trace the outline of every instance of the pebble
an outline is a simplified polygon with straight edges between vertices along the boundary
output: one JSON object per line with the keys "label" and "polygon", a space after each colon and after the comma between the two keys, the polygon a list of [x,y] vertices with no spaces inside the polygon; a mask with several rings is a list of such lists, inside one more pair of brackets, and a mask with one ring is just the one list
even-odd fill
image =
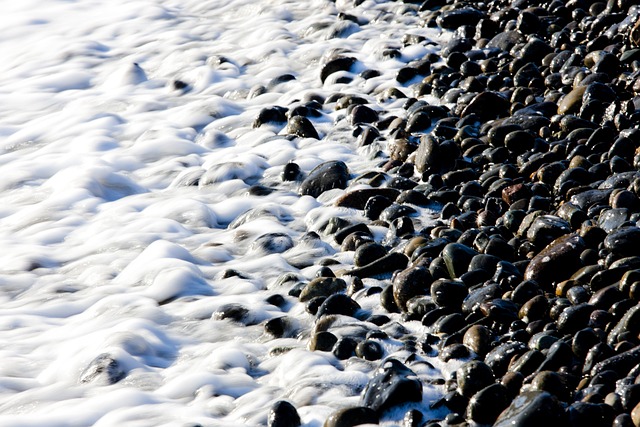
{"label": "pebble", "polygon": [[320,277],[314,279],[303,287],[298,299],[302,302],[310,301],[312,298],[321,296],[328,297],[332,295],[346,290],[347,285],[343,279],[332,277]]}
{"label": "pebble", "polygon": [[331,414],[327,419],[323,425],[325,427],[351,427],[364,424],[378,424],[379,420],[379,416],[377,412],[367,407],[351,407],[347,408],[341,409]]}
{"label": "pebble", "polygon": [[95,358],[80,375],[80,383],[98,382],[105,385],[109,385],[117,383],[126,377],[127,373],[119,361],[111,355],[104,353]]}
{"label": "pebble", "polygon": [[286,401],[278,401],[272,405],[269,411],[267,426],[270,427],[297,427],[301,425],[301,421],[298,413],[295,407],[290,403]]}
{"label": "pebble", "polygon": [[330,161],[321,164],[314,168],[303,181],[300,186],[300,195],[309,195],[313,197],[317,197],[326,191],[336,188],[342,189],[346,188],[349,177],[349,171],[347,165],[341,161]]}
{"label": "pebble", "polygon": [[396,275],[393,281],[393,294],[396,305],[403,311],[407,312],[407,303],[411,298],[428,293],[428,289],[427,284],[431,282],[431,275],[428,270],[422,267],[415,268],[410,268],[403,271]]}
{"label": "pebble", "polygon": [[379,413],[396,405],[406,402],[418,402],[422,400],[422,384],[418,379],[413,371],[397,360],[392,358],[383,361],[363,391],[361,397],[361,402],[363,406],[370,408],[377,413]]}
{"label": "pebble", "polygon": [[551,427],[560,427],[566,424],[566,415],[559,401],[549,393],[544,391],[530,391],[522,393],[515,398],[507,409],[501,413],[494,425],[495,427],[518,426],[524,426],[543,425]]}

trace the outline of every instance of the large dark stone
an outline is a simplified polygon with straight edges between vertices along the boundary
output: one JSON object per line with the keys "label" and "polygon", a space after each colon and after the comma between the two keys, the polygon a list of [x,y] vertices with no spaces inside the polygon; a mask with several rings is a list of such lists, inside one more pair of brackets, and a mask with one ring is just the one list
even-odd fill
{"label": "large dark stone", "polygon": [[337,57],[327,62],[322,68],[320,74],[320,80],[324,83],[328,76],[336,72],[341,71],[349,71],[353,65],[356,61],[356,59],[351,57]]}
{"label": "large dark stone", "polygon": [[407,265],[409,260],[404,254],[396,252],[392,252],[364,266],[347,271],[345,274],[361,278],[363,278],[386,275],[392,273],[397,270],[403,270]]}
{"label": "large dark stone", "polygon": [[481,19],[485,17],[484,13],[476,9],[469,7],[457,9],[444,12],[437,18],[437,22],[440,27],[447,29],[454,30],[461,26],[466,25],[475,26]]}
{"label": "large dark stone", "polygon": [[605,238],[604,243],[605,248],[615,255],[623,257],[634,256],[640,255],[640,246],[638,243],[640,240],[640,227],[630,226],[632,227],[624,227],[612,232]]}
{"label": "large dark stone", "polygon": [[364,389],[361,399],[362,405],[370,408],[379,413],[396,405],[408,402],[418,402],[422,400],[422,384],[414,372],[397,360],[393,359],[387,359],[379,367],[372,378]]}
{"label": "large dark stone", "polygon": [[432,280],[431,275],[428,270],[422,267],[415,267],[404,270],[395,277],[393,281],[393,292],[395,301],[397,305],[403,312],[407,312],[407,302],[413,297],[427,294],[429,291],[429,286]]}
{"label": "large dark stone", "polygon": [[290,403],[286,401],[278,401],[271,406],[269,413],[267,427],[297,427],[301,425],[301,420],[295,407]]}
{"label": "large dark stone", "polygon": [[547,392],[541,391],[531,391],[522,393],[514,399],[510,406],[500,414],[493,427],[536,427],[540,426],[551,427],[563,427],[566,421],[565,412],[557,398]]}
{"label": "large dark stone", "polygon": [[323,425],[323,427],[351,427],[366,424],[378,424],[379,420],[379,416],[377,412],[367,407],[352,407],[339,410],[330,415]]}
{"label": "large dark stone", "polygon": [[367,202],[371,197],[380,196],[388,198],[390,200],[394,200],[402,193],[398,190],[393,188],[372,188],[368,189],[359,189],[346,193],[337,199],[335,203],[336,206],[347,207],[361,210],[364,209]]}
{"label": "large dark stone", "polygon": [[334,294],[344,291],[346,288],[346,282],[340,278],[330,277],[320,277],[314,279],[305,286],[302,290],[299,297],[301,302],[306,302],[317,296],[329,297]]}
{"label": "large dark stone", "polygon": [[444,260],[451,278],[458,278],[468,271],[471,260],[479,253],[465,245],[458,243],[450,243],[445,246],[441,255]]}
{"label": "large dark stone", "polygon": [[572,234],[563,236],[555,240],[533,258],[526,268],[524,276],[525,280],[535,280],[545,289],[551,290],[551,284],[559,282],[568,278],[575,272],[580,265],[580,255],[586,246],[583,239],[579,235]]}
{"label": "large dark stone", "polygon": [[524,40],[522,34],[516,31],[504,31],[506,32],[501,32],[494,36],[487,44],[487,48],[495,48],[500,49],[504,51],[510,51],[512,47]]}
{"label": "large dark stone", "polygon": [[308,138],[319,139],[319,136],[316,130],[310,120],[305,117],[301,116],[292,116],[288,121],[286,132],[289,134],[298,136],[302,138]]}
{"label": "large dark stone", "polygon": [[324,192],[333,189],[338,188],[342,189],[346,188],[349,177],[349,171],[347,165],[341,161],[330,161],[321,164],[314,168],[300,186],[300,195],[310,195],[313,197],[317,197]]}
{"label": "large dark stone", "polygon": [[499,383],[494,383],[477,392],[471,399],[467,407],[467,417],[480,424],[493,424],[502,411],[507,408],[511,401],[507,387]]}
{"label": "large dark stone", "polygon": [[486,121],[507,116],[511,105],[510,101],[504,97],[494,92],[482,92],[475,96],[462,111],[460,116],[464,117],[473,114],[477,115],[481,120]]}

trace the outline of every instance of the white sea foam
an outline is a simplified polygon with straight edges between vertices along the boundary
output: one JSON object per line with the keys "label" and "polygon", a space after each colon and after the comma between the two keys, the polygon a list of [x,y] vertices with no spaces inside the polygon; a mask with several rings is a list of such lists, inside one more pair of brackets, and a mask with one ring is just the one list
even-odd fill
{"label": "white sea foam", "polygon": [[[273,284],[286,271],[310,280],[318,269],[317,259],[334,257],[345,269],[352,264],[352,253],[337,254],[338,246],[328,238],[299,240],[309,231],[320,232],[330,218],[360,215],[357,211],[330,206],[343,190],[329,191],[317,199],[297,195],[297,184],[279,180],[283,166],[294,160],[305,173],[327,159],[346,161],[353,176],[372,169],[380,162],[366,149],[359,149],[341,110],[324,109],[322,117],[311,119],[322,139],[286,137],[284,125],[268,124],[256,129],[251,126],[262,106],[287,106],[314,94],[325,96],[338,92],[362,95],[375,104],[378,92],[396,85],[394,73],[408,61],[435,51],[436,31],[420,27],[416,13],[401,14],[402,3],[368,0],[356,7],[351,1],[231,0],[82,0],[23,0],[2,5],[0,49],[0,273],[0,426],[108,426],[265,425],[270,404],[284,398],[295,404],[305,425],[320,426],[333,410],[355,404],[376,365],[362,360],[339,361],[329,353],[308,351],[307,343],[314,321],[301,304]],[[339,72],[321,83],[319,68],[331,53],[342,51],[358,59],[353,73]],[[87,370],[104,355],[117,363],[125,378],[110,386],[104,372]],[[265,335],[263,322],[285,315],[292,319],[290,335],[277,339]],[[216,317],[218,311],[235,302],[249,309],[243,324]],[[442,392],[426,385],[423,402],[413,405],[437,418],[428,405]],[[399,41],[408,30],[429,38],[429,43],[404,47]],[[364,311],[382,311],[377,296],[356,296]],[[257,183],[276,189],[270,195],[256,196],[248,192]],[[382,76],[365,81],[356,74],[366,68],[378,69]],[[287,296],[281,309],[264,301],[276,292]],[[399,48],[402,58],[383,60],[381,53],[387,47]],[[338,11],[356,15],[362,25],[336,19]],[[260,245],[266,233],[281,233],[268,249]],[[382,102],[373,108],[400,111],[402,103]],[[385,343],[387,353],[402,356],[401,344]],[[385,415],[387,425],[403,415],[400,409]],[[272,80],[286,73],[296,78],[277,85]],[[351,84],[335,83],[340,74],[354,77]],[[383,240],[385,229],[372,226],[377,241]],[[408,325],[417,336],[425,331],[415,322]],[[433,377],[435,371],[416,371],[421,378]],[[227,269],[236,269],[240,276],[224,276]],[[176,79],[187,84],[186,88],[174,88]],[[376,279],[366,279],[367,287],[380,284]]]}

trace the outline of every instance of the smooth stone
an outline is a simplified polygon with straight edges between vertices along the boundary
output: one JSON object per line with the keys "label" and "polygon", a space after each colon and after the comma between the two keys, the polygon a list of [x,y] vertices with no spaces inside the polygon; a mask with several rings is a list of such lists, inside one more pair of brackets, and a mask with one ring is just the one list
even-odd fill
{"label": "smooth stone", "polygon": [[456,376],[458,387],[460,394],[468,398],[470,398],[479,391],[495,382],[494,375],[490,367],[484,362],[476,360],[472,360],[463,364],[456,372]]}
{"label": "smooth stone", "polygon": [[251,244],[251,249],[266,255],[267,254],[281,253],[286,251],[294,246],[293,239],[288,235],[284,233],[268,233],[260,236]]}
{"label": "smooth stone", "polygon": [[565,380],[561,375],[556,372],[550,371],[541,371],[535,375],[531,383],[531,390],[547,391],[562,401],[568,401],[571,393]]}
{"label": "smooth stone", "polygon": [[612,328],[607,337],[607,344],[614,346],[619,340],[621,335],[628,333],[637,336],[640,331],[640,304],[637,304],[626,312],[613,328]]}
{"label": "smooth stone", "polygon": [[457,278],[461,276],[469,270],[469,266],[474,256],[479,254],[474,250],[465,245],[458,243],[450,243],[445,246],[441,254],[451,278]]}
{"label": "smooth stone", "polygon": [[509,372],[517,372],[521,374],[526,377],[534,373],[540,365],[545,359],[544,354],[538,350],[533,349],[528,351],[516,359],[510,364],[509,368]]}
{"label": "smooth stone", "polygon": [[316,130],[310,120],[305,117],[301,116],[294,116],[289,118],[287,125],[286,131],[288,134],[295,135],[302,138],[307,138],[320,139],[318,134]]}
{"label": "smooth stone", "polygon": [[395,359],[386,359],[379,367],[374,374],[373,378],[370,380],[363,391],[361,398],[362,405],[372,409],[379,413],[396,405],[408,402],[418,402],[422,400],[422,384],[413,371]]}
{"label": "smooth stone", "polygon": [[527,391],[517,396],[512,402],[509,407],[502,412],[493,427],[531,427],[543,425],[547,427],[564,427],[566,422],[566,415],[558,399],[549,393],[544,391]]}
{"label": "smooth stone", "polygon": [[483,325],[473,325],[465,331],[463,338],[463,344],[473,351],[473,352],[482,357],[491,349],[491,345],[493,341],[493,337],[490,329]]}
{"label": "smooth stone", "polygon": [[431,275],[428,270],[422,267],[415,267],[404,270],[396,275],[393,281],[393,293],[396,304],[403,312],[407,312],[407,302],[412,298],[416,296],[428,294],[429,292],[429,284],[431,283],[432,279]]}
{"label": "smooth stone", "polygon": [[392,252],[377,260],[371,263],[361,267],[355,268],[344,273],[343,274],[363,278],[386,275],[392,273],[397,270],[403,270],[407,265],[409,260],[403,253]]}
{"label": "smooth stone", "polygon": [[524,276],[525,280],[533,280],[537,282],[545,289],[551,290],[551,284],[559,282],[568,278],[573,274],[580,265],[580,254],[586,247],[583,239],[579,235],[572,234],[561,237],[555,240],[535,256],[528,265],[525,271]]}
{"label": "smooth stone", "polygon": [[640,238],[640,227],[631,226],[629,227],[623,227],[611,232],[604,240],[604,246],[612,253],[620,257],[639,256],[640,254],[640,246],[638,242]]}
{"label": "smooth stone", "polygon": [[323,351],[328,352],[332,350],[339,339],[332,333],[328,331],[321,331],[316,333],[311,337],[309,341],[308,348],[311,351]]}
{"label": "smooth stone", "polygon": [[387,254],[387,250],[381,245],[377,243],[373,242],[369,242],[359,245],[356,249],[354,255],[354,265],[357,267],[361,267],[381,258]]}
{"label": "smooth stone", "polygon": [[527,231],[527,239],[537,247],[539,248],[543,248],[557,238],[571,232],[570,224],[566,221],[558,217],[551,215],[542,215],[535,218],[533,222]]}
{"label": "smooth stone", "polygon": [[461,112],[461,117],[465,117],[474,114],[481,118],[483,120],[491,120],[507,116],[509,113],[510,104],[509,100],[498,94],[493,92],[482,92],[475,96]]}
{"label": "smooth stone", "polygon": [[410,409],[404,415],[402,423],[402,427],[420,427],[423,425],[424,415],[419,410],[415,409]]}
{"label": "smooth stone", "polygon": [[271,335],[276,338],[289,337],[293,337],[296,331],[296,324],[294,320],[286,316],[281,316],[268,320],[264,325],[265,332]]}
{"label": "smooth stone", "polygon": [[455,308],[460,307],[460,305],[469,292],[463,282],[445,279],[438,279],[432,283],[430,290],[431,297],[436,304],[440,307],[448,307]]}
{"label": "smooth stone", "polygon": [[573,334],[582,329],[588,324],[592,312],[595,310],[594,306],[588,303],[582,303],[580,304],[571,306],[562,311],[556,323],[559,332],[563,334]]}
{"label": "smooth stone", "polygon": [[503,292],[498,284],[494,283],[490,283],[476,288],[472,289],[464,299],[462,305],[462,311],[466,314],[476,313],[480,311],[480,308],[483,303],[487,302],[499,297]]}
{"label": "smooth stone", "polygon": [[355,351],[356,356],[369,361],[380,360],[384,355],[384,350],[382,346],[376,341],[372,340],[364,340],[357,344]]}
{"label": "smooth stone", "polygon": [[586,86],[578,86],[562,98],[558,104],[558,114],[573,114],[579,112],[582,105],[583,96],[586,90]]}
{"label": "smooth stone", "polygon": [[364,105],[355,105],[351,110],[351,121],[352,125],[372,123],[376,122],[378,119],[378,113],[374,110]]}
{"label": "smooth stone", "polygon": [[389,313],[400,313],[400,310],[395,301],[393,293],[393,285],[389,285],[385,286],[380,294],[380,303],[382,307]]}
{"label": "smooth stone", "polygon": [[220,306],[212,315],[213,320],[223,320],[228,319],[240,323],[246,323],[250,320],[249,317],[249,310],[245,307],[240,304],[236,303],[230,303]]}
{"label": "smooth stone", "polygon": [[276,106],[272,106],[261,109],[253,123],[253,127],[257,128],[264,124],[271,123],[281,124],[286,122],[287,120],[286,114],[287,110],[285,107]]}
{"label": "smooth stone", "polygon": [[322,303],[318,309],[316,315],[319,318],[325,315],[330,315],[337,314],[354,317],[357,312],[361,308],[359,304],[348,296],[344,294],[333,294],[326,298]]}
{"label": "smooth stone", "polygon": [[345,360],[355,355],[355,350],[358,343],[356,339],[349,337],[342,337],[336,342],[331,352],[340,360]]}
{"label": "smooth stone", "polygon": [[317,197],[324,192],[333,189],[338,188],[342,189],[346,188],[349,177],[349,171],[347,165],[341,161],[330,161],[321,164],[315,167],[304,180],[300,185],[300,195],[309,195],[313,197]]}
{"label": "smooth stone", "polygon": [[482,19],[486,16],[484,13],[474,8],[468,7],[452,10],[443,12],[436,20],[440,27],[446,29],[454,30],[464,25],[474,26]]}
{"label": "smooth stone", "polygon": [[268,417],[267,426],[270,427],[297,427],[301,425],[301,421],[298,413],[295,407],[290,403],[286,401],[278,401],[271,406]]}
{"label": "smooth stone", "polygon": [[433,333],[438,334],[450,335],[454,334],[462,329],[466,326],[466,322],[464,317],[459,313],[454,313],[448,314],[442,316],[437,320],[433,326]]}
{"label": "smooth stone", "polygon": [[510,323],[517,320],[518,306],[510,300],[497,298],[492,300],[481,303],[480,310],[485,316],[491,320],[503,323]]}
{"label": "smooth stone", "polygon": [[526,345],[521,342],[507,342],[493,348],[484,359],[484,361],[492,370],[495,376],[499,378],[507,372],[510,361],[515,357],[523,354],[528,350]]}
{"label": "smooth stone", "polygon": [[508,389],[502,384],[498,383],[494,383],[477,392],[470,400],[466,412],[467,418],[472,420],[480,424],[493,424],[504,409],[508,407],[511,402]]}
{"label": "smooth stone", "polygon": [[80,383],[98,382],[110,385],[118,382],[126,377],[127,373],[124,368],[117,359],[107,353],[103,353],[98,356],[90,362],[90,363],[80,375]]}
{"label": "smooth stone", "polygon": [[637,427],[640,426],[640,403],[638,403],[633,409],[631,412],[631,418],[635,427]]}
{"label": "smooth stone", "polygon": [[346,283],[343,279],[332,277],[320,277],[314,279],[305,286],[300,294],[299,299],[302,302],[306,302],[315,297],[321,296],[328,297],[332,295],[346,290]]}
{"label": "smooth stone", "polygon": [[379,420],[379,416],[377,412],[367,407],[352,407],[338,410],[329,416],[323,425],[323,427],[352,427],[365,424],[378,424]]}
{"label": "smooth stone", "polygon": [[579,208],[586,212],[591,206],[598,205],[607,204],[612,191],[611,189],[595,189],[591,190],[587,190],[571,196],[570,202],[575,205]]}
{"label": "smooth stone", "polygon": [[368,199],[363,209],[363,213],[365,217],[373,221],[378,220],[380,216],[385,209],[393,204],[392,200],[384,196],[380,195],[376,195]]}
{"label": "smooth stone", "polygon": [[352,57],[339,57],[331,60],[322,66],[320,73],[320,77],[322,84],[332,74],[339,71],[349,71],[356,61],[356,59]]}
{"label": "smooth stone", "polygon": [[610,233],[624,225],[628,221],[629,217],[629,209],[624,208],[608,209],[600,213],[598,220],[598,226],[604,230],[605,232]]}
{"label": "smooth stone", "polygon": [[393,188],[372,188],[368,189],[360,189],[348,192],[338,198],[335,203],[335,206],[352,208],[362,210],[364,209],[367,202],[371,197],[380,196],[384,196],[390,200],[394,200],[402,193],[398,190]]}
{"label": "smooth stone", "polygon": [[628,350],[604,359],[594,365],[591,370],[591,375],[594,376],[603,371],[610,370],[614,371],[621,377],[625,376],[629,371],[632,368],[637,365],[640,355],[640,346],[636,346]]}
{"label": "smooth stone", "polygon": [[487,48],[495,48],[500,49],[506,52],[510,51],[515,45],[523,41],[523,35],[516,31],[505,31],[499,33],[492,38],[487,44]]}
{"label": "smooth stone", "polygon": [[518,52],[517,56],[524,61],[529,63],[533,62],[540,63],[544,57],[548,54],[553,52],[553,48],[552,48],[544,41],[538,38],[533,37],[529,40]]}
{"label": "smooth stone", "polygon": [[415,153],[415,166],[418,172],[422,173],[428,170],[433,171],[438,171],[447,172],[452,168],[455,163],[455,159],[459,157],[460,153],[459,147],[453,143],[439,142],[429,134],[421,136],[419,145]]}

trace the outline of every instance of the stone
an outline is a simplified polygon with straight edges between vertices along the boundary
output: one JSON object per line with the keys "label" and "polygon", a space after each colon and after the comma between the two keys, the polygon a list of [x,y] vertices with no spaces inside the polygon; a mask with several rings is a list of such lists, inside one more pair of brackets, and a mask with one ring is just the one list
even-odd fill
{"label": "stone", "polygon": [[364,424],[378,424],[379,420],[379,416],[377,412],[367,407],[351,407],[347,408],[341,409],[331,414],[327,419],[323,425],[323,427],[352,427]]}
{"label": "stone", "polygon": [[369,189],[360,189],[348,192],[338,198],[335,203],[335,206],[352,208],[361,210],[365,209],[368,200],[373,197],[381,196],[393,201],[400,195],[401,191],[393,188],[371,188]]}
{"label": "stone", "polygon": [[317,197],[324,192],[336,188],[342,189],[346,188],[349,177],[349,171],[347,165],[341,161],[330,161],[321,164],[315,167],[304,180],[300,185],[300,195],[309,195],[313,197]]}
{"label": "stone", "polygon": [[320,139],[319,135],[311,122],[308,118],[301,116],[294,116],[289,118],[287,125],[286,131],[288,134],[295,135],[302,138],[307,138]]}
{"label": "stone", "polygon": [[352,57],[338,57],[333,59],[332,59],[322,66],[320,73],[320,78],[322,83],[332,74],[339,71],[349,71],[354,64],[356,63],[356,59]]}
{"label": "stone", "polygon": [[502,384],[498,383],[494,383],[482,389],[472,396],[467,407],[467,418],[472,420],[480,424],[493,424],[503,410],[507,408],[511,402],[508,389]]}
{"label": "stone", "polygon": [[366,386],[361,396],[361,401],[362,405],[372,409],[379,414],[385,410],[402,403],[409,402],[420,402],[422,399],[422,384],[413,371],[408,368],[396,359],[391,358],[384,361],[375,372],[373,377]]}
{"label": "stone", "polygon": [[302,302],[306,302],[315,297],[321,296],[328,297],[332,295],[346,290],[346,283],[343,279],[332,277],[320,277],[314,279],[305,286],[300,294],[299,299]]}
{"label": "stone", "polygon": [[577,269],[580,265],[580,254],[586,247],[584,240],[578,235],[574,234],[570,234],[558,238],[552,242],[535,256],[528,265],[525,271],[524,276],[525,280],[533,280],[537,282],[545,289],[550,289],[552,283],[557,283],[570,277]]}
{"label": "stone", "polygon": [[413,267],[402,271],[396,275],[393,281],[393,293],[396,304],[403,312],[407,312],[407,302],[412,298],[416,296],[428,294],[432,278],[430,272],[426,269],[422,267]]}
{"label": "stone", "polygon": [[80,382],[83,383],[96,382],[108,385],[114,384],[120,381],[126,377],[127,373],[124,368],[118,360],[109,354],[103,353],[98,356],[90,362],[89,366],[80,374]]}
{"label": "stone", "polygon": [[492,370],[486,363],[477,360],[473,360],[465,363],[456,371],[456,377],[458,385],[458,390],[462,396],[469,398],[484,388],[494,383],[495,379]]}
{"label": "stone", "polygon": [[286,401],[278,401],[272,405],[269,411],[267,426],[270,427],[297,427],[301,425],[301,420],[295,407],[290,403]]}
{"label": "stone", "polygon": [[566,422],[566,416],[564,410],[557,398],[545,391],[529,391],[520,394],[514,399],[508,408],[503,411],[495,422],[494,427],[530,427],[543,425],[547,427],[564,427]]}

